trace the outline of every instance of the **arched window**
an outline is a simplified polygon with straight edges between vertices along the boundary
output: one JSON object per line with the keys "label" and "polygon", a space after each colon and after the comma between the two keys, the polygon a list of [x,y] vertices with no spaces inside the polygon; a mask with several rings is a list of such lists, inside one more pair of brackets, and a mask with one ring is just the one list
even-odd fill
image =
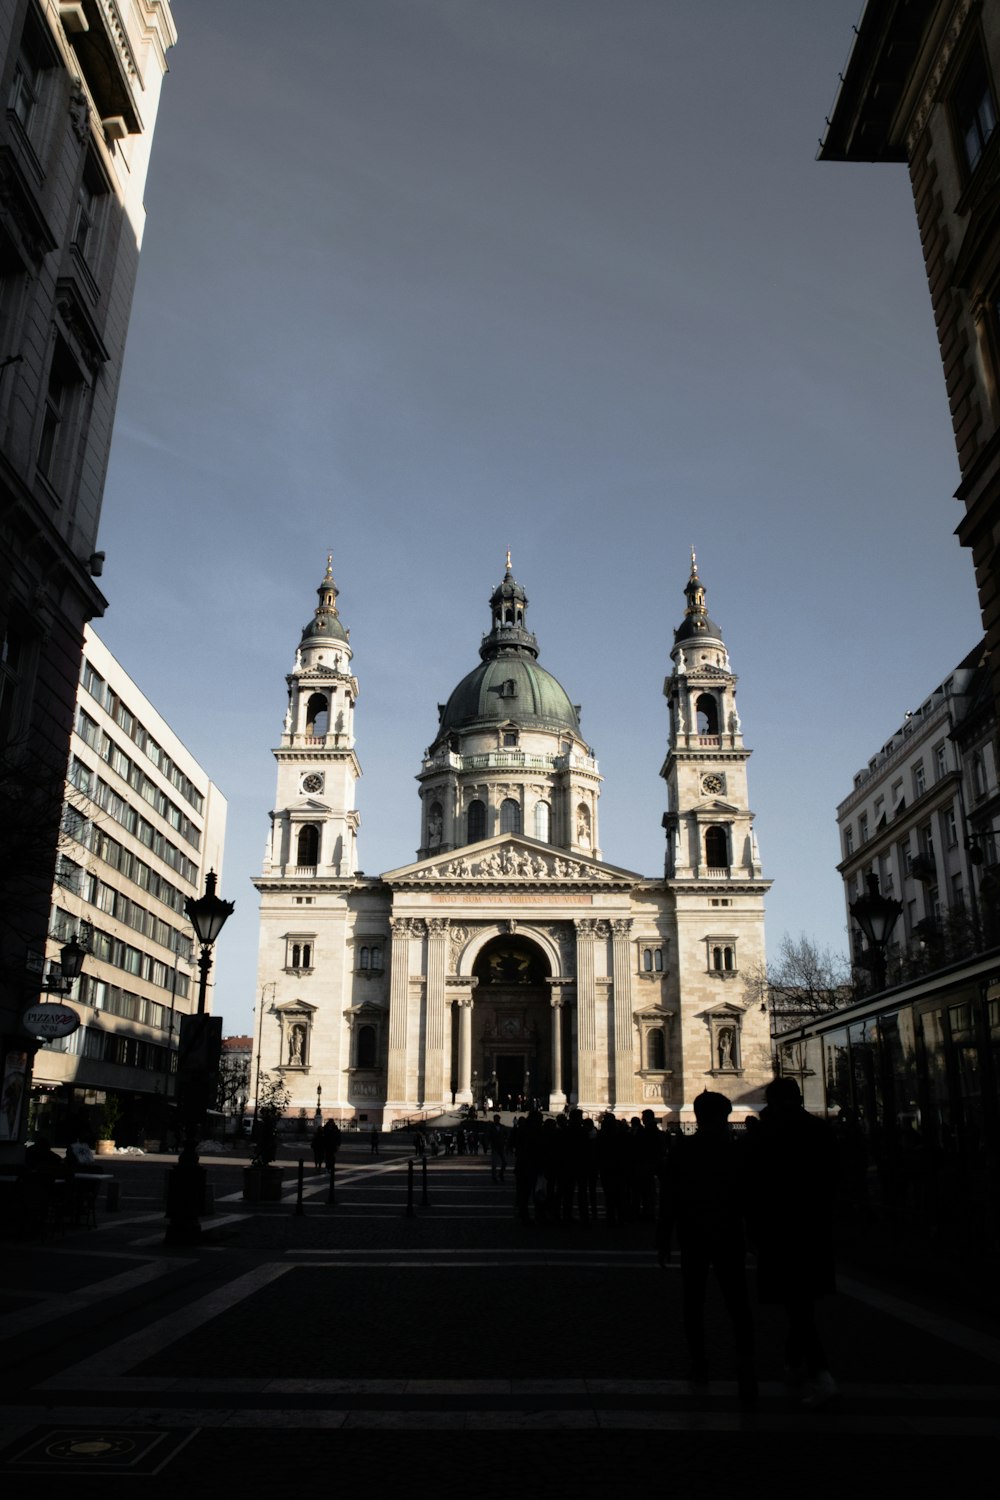
{"label": "arched window", "polygon": [[297,862],[299,866],[314,867],[318,864],[319,844],[319,830],[316,825],[306,824],[299,831],[297,843]]}
{"label": "arched window", "polygon": [[550,806],[547,802],[541,801],[536,804],[534,817],[535,837],[538,841],[548,843],[550,838]]}
{"label": "arched window", "polygon": [[721,972],[723,967],[723,954],[721,946],[715,946],[712,951],[712,962],[714,971]]}
{"label": "arched window", "polygon": [[723,827],[716,824],[707,829],[705,836],[705,847],[706,863],[709,868],[720,869],[727,868],[729,864],[727,830]]}
{"label": "arched window", "polygon": [[653,957],[651,948],[645,948],[643,951],[643,968],[645,972],[652,972],[653,968]]}
{"label": "arched window", "polygon": [[656,972],[663,972],[663,957],[662,948],[657,947],[654,951],[654,968]]}
{"label": "arched window", "polygon": [[306,713],[306,733],[311,736],[322,737],[326,735],[329,725],[329,707],[328,700],[325,694],[315,692],[308,698]]}
{"label": "arched window", "polygon": [[362,947],[360,951],[360,969],[365,970],[370,968],[371,953],[368,947]]}
{"label": "arched window", "polygon": [[508,607],[505,612],[505,616],[504,617],[505,623],[514,624],[514,611],[512,607]]}
{"label": "arched window", "polygon": [[478,799],[471,802],[468,808],[467,817],[468,841],[471,845],[486,838],[486,808],[484,803]]}
{"label": "arched window", "polygon": [[666,1066],[665,1045],[663,1029],[658,1027],[649,1030],[647,1037],[647,1068],[656,1071],[664,1071]]}
{"label": "arched window", "polygon": [[733,949],[727,945],[724,950],[724,967],[726,971],[732,971],[734,968],[734,956]]}
{"label": "arched window", "polygon": [[372,1026],[366,1025],[359,1028],[357,1036],[356,1066],[360,1068],[374,1068],[376,1064],[376,1029]]}
{"label": "arched window", "polygon": [[518,834],[521,830],[521,812],[519,804],[513,799],[507,798],[502,801],[500,808],[500,834]]}
{"label": "arched window", "polygon": [[292,960],[291,967],[297,969],[301,967],[301,945],[296,943],[292,947]]}
{"label": "arched window", "polygon": [[719,735],[719,714],[717,701],[713,694],[702,693],[696,700],[696,713],[698,734]]}

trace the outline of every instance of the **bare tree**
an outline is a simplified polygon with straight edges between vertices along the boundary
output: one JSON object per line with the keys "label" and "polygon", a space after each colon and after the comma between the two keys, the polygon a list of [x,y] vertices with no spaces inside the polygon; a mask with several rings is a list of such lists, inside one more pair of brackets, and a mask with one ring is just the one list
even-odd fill
{"label": "bare tree", "polygon": [[796,939],[785,933],[780,943],[777,954],[768,964],[749,971],[745,985],[748,1001],[757,1003],[769,1009],[772,1017],[772,1030],[776,1033],[815,1017],[828,1014],[849,1004],[854,997],[850,964],[846,956],[820,946],[803,934]]}

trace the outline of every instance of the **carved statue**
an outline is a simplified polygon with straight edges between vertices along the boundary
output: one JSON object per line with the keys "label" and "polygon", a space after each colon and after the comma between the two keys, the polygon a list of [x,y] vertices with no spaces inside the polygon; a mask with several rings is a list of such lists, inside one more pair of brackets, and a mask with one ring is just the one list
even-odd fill
{"label": "carved statue", "polygon": [[718,1045],[719,1065],[720,1069],[731,1069],[734,1065],[733,1058],[734,1032],[731,1027],[723,1027],[718,1034]]}
{"label": "carved statue", "polygon": [[289,1066],[302,1066],[304,1057],[305,1028],[300,1025],[296,1025],[291,1028],[289,1043]]}
{"label": "carved statue", "polygon": [[443,833],[443,818],[439,815],[434,815],[429,819],[428,826],[428,842],[431,847],[437,846],[441,841]]}

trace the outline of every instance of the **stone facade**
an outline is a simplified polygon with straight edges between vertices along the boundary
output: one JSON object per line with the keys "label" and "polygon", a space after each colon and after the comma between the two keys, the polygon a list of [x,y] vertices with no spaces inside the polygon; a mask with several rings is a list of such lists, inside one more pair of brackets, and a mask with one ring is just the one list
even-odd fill
{"label": "stone facade", "polygon": [[[30,1075],[30,1051],[19,1021],[41,974],[56,854],[64,778],[86,622],[102,614],[106,603],[97,584],[104,558],[97,549],[97,530],[144,219],[143,193],[166,56],[177,37],[167,0],[6,1],[0,8],[0,490],[0,813],[5,835],[0,888],[6,919],[0,932],[0,1083],[17,1091]],[[0,1130],[0,1161],[21,1155],[24,1118]]]}
{"label": "stone facade", "polygon": [[537,642],[526,626],[527,600],[507,561],[506,575],[491,597],[491,629],[480,646],[481,661],[440,708],[438,734],[421,762],[421,838],[417,860],[373,878],[356,875],[354,704],[359,690],[329,564],[288,680],[288,707],[279,748],[277,798],[262,876],[258,1014],[253,1029],[262,1069],[281,1073],[292,1094],[290,1110],[387,1122],[452,1105],[537,1099],[546,1107],[687,1115],[694,1095],[706,1087],[728,1093],[738,1108],[755,1108],[770,1071],[769,1022],[740,976],[763,965],[765,891],[747,797],[747,751],[735,705],[736,678],[718,628],[709,617],[694,560],[664,690],[671,711],[668,750],[662,773],[668,789],[665,875],[650,879],[603,861],[598,840],[598,762],[580,734],[578,710],[537,660]]}
{"label": "stone facade", "polygon": [[963,545],[972,550],[995,699],[1000,699],[1000,572],[997,565],[997,542],[1000,535],[1000,326],[997,319],[1000,231],[995,210],[1000,163],[1000,106],[996,81],[1000,75],[1000,3],[996,0],[868,0],[820,151],[820,160],[899,163],[908,165],[961,475],[956,497],[965,509],[956,531]]}

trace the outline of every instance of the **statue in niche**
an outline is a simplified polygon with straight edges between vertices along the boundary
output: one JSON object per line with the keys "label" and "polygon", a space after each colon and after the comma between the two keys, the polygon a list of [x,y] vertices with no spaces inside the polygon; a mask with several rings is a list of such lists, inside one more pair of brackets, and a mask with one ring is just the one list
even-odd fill
{"label": "statue in niche", "polygon": [[718,1034],[718,1067],[725,1070],[734,1068],[733,1052],[735,1037],[732,1027],[723,1027]]}
{"label": "statue in niche", "polygon": [[297,1067],[302,1066],[304,1060],[305,1028],[300,1025],[292,1026],[289,1041],[289,1065]]}
{"label": "statue in niche", "polygon": [[428,840],[429,846],[434,847],[440,844],[443,833],[443,818],[439,815],[432,815],[428,822]]}

